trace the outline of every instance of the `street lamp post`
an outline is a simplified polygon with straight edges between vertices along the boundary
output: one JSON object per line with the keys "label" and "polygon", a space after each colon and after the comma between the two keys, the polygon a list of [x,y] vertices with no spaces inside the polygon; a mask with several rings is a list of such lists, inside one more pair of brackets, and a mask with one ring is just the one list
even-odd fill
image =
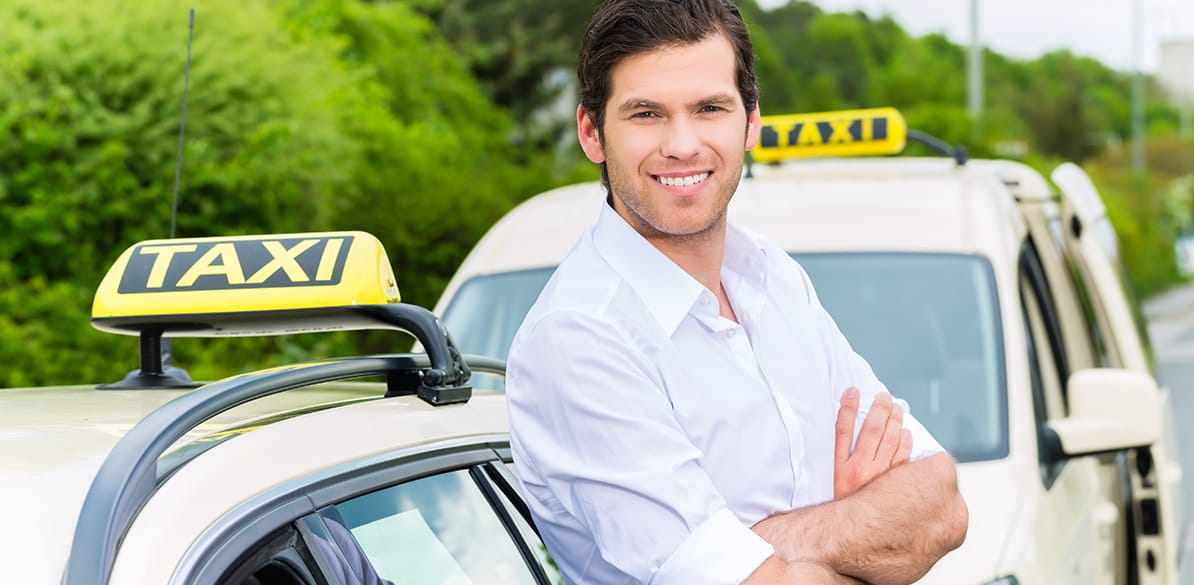
{"label": "street lamp post", "polygon": [[1134,72],[1132,82],[1132,170],[1139,175],[1145,171],[1145,155],[1144,132],[1145,117],[1144,110],[1144,81],[1142,69],[1141,47],[1142,37],[1142,12],[1141,8],[1142,0],[1133,0],[1132,47],[1132,55]]}
{"label": "street lamp post", "polygon": [[979,5],[978,0],[971,0],[970,7],[970,29],[971,36],[969,49],[967,73],[968,73],[967,96],[968,115],[973,125],[972,137],[977,138],[979,134],[979,124],[982,114],[983,73],[982,48],[979,38]]}

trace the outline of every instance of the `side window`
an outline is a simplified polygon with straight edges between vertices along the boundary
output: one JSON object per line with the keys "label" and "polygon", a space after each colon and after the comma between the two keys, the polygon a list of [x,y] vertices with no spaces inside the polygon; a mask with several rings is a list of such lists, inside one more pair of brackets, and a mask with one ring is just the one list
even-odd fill
{"label": "side window", "polygon": [[[498,585],[538,585],[511,535],[467,469],[427,477],[374,492],[322,510],[320,516],[331,530],[333,539],[338,527],[348,531],[368,562],[363,563],[348,559],[350,566],[375,571],[378,581],[371,581],[367,572],[362,583],[391,583],[395,585],[433,583],[453,585],[491,584]],[[351,556],[353,548],[346,550],[340,538],[336,540],[345,556]]]}
{"label": "side window", "polygon": [[221,585],[315,585],[324,581],[316,579],[315,561],[309,553],[303,540],[299,538],[294,528],[289,525],[265,538],[261,544],[251,551],[217,582]]}
{"label": "side window", "polygon": [[1031,245],[1027,245],[1021,257],[1021,277],[1020,288],[1027,350],[1037,427],[1038,447],[1042,480],[1046,487],[1050,487],[1064,465],[1064,460],[1055,462],[1049,453],[1052,438],[1047,436],[1045,422],[1066,417],[1066,408],[1064,394],[1064,383],[1067,376],[1060,337],[1055,321],[1051,323],[1047,297],[1041,294],[1043,279]]}

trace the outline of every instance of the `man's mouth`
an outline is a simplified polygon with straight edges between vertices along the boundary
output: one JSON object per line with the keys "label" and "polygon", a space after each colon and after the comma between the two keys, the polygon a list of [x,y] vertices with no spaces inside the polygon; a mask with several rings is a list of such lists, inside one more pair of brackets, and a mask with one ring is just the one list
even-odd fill
{"label": "man's mouth", "polygon": [[672,177],[658,176],[654,176],[655,180],[661,184],[667,186],[689,186],[698,184],[704,181],[710,176],[710,172],[705,172],[697,174],[685,176]]}

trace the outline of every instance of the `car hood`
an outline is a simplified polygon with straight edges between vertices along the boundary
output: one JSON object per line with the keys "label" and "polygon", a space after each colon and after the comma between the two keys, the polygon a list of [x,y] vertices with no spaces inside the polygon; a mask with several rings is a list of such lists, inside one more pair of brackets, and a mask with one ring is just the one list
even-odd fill
{"label": "car hood", "polygon": [[[99,466],[122,436],[145,416],[171,400],[185,394],[187,390],[98,390],[93,386],[74,386],[9,389],[0,389],[0,501],[5,503],[5,519],[10,529],[0,533],[0,560],[5,582],[52,585],[60,582],[81,506]],[[343,388],[291,392],[248,404],[210,420],[181,440],[179,444],[254,418],[301,406],[362,396],[364,390],[345,384]],[[380,395],[379,391],[372,389],[370,395]]]}
{"label": "car hood", "polygon": [[1021,511],[1023,498],[1017,493],[1019,484],[1017,471],[1008,459],[992,461],[962,463],[957,465],[958,485],[969,512],[969,528],[962,546],[943,557],[931,571],[918,583],[922,585],[981,585],[996,577],[1010,534]]}

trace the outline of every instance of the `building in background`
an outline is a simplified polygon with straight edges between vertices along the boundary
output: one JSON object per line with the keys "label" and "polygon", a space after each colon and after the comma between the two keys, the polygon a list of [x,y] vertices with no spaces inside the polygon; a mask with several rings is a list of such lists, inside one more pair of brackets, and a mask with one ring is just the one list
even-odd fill
{"label": "building in background", "polygon": [[1180,109],[1182,117],[1181,124],[1182,136],[1188,138],[1194,137],[1193,123],[1191,119],[1194,108],[1194,39],[1186,40],[1170,40],[1162,43],[1160,60],[1157,75],[1159,81]]}

